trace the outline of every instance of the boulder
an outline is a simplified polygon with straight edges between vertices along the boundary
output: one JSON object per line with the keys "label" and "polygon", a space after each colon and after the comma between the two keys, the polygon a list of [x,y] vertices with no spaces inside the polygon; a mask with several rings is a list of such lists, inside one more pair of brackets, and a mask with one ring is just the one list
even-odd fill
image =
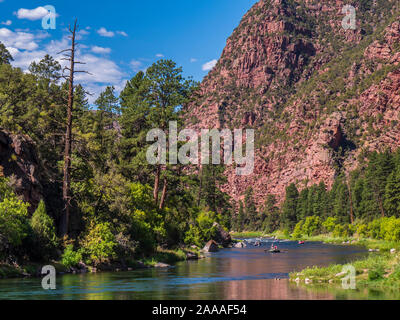
{"label": "boulder", "polygon": [[236,246],[233,247],[238,248],[246,248],[247,246],[244,242],[240,242],[234,245]]}
{"label": "boulder", "polygon": [[171,267],[170,265],[163,263],[158,263],[153,267],[158,268],[167,268]]}
{"label": "boulder", "polygon": [[203,249],[204,252],[218,252],[219,250],[218,244],[213,240],[210,240],[205,246]]}
{"label": "boulder", "polygon": [[230,247],[228,246],[232,243],[232,239],[230,233],[225,230],[222,226],[217,223],[214,223],[213,227],[217,229],[217,231],[216,235],[213,240],[214,240],[225,248]]}
{"label": "boulder", "polygon": [[78,263],[77,267],[79,272],[82,273],[87,273],[88,271],[88,267],[83,262],[79,262],[81,263]]}
{"label": "boulder", "polygon": [[198,255],[194,253],[188,252],[186,255],[186,259],[189,260],[198,260]]}

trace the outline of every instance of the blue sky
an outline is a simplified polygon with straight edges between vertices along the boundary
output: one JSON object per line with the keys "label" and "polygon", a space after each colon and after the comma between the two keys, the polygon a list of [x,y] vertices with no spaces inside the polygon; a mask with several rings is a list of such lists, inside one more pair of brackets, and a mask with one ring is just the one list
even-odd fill
{"label": "blue sky", "polygon": [[[145,1],[132,0],[128,1],[116,0],[112,1],[96,0],[43,1],[7,0],[0,0],[0,39],[15,57],[14,65],[26,70],[32,60],[40,60],[47,52],[57,58],[57,52],[68,47],[68,42],[66,28],[77,16],[80,28],[79,40],[81,44],[77,57],[88,64],[84,67],[94,75],[80,74],[78,80],[86,85],[90,92],[96,95],[107,85],[114,85],[118,91],[124,86],[126,80],[131,78],[137,71],[144,69],[160,58],[171,59],[183,68],[185,76],[190,76],[199,81],[207,74],[214,61],[220,57],[227,38],[239,23],[242,17],[257,0],[181,0],[163,1],[159,0]],[[57,14],[55,30],[43,30],[42,25],[42,18],[46,11],[42,7],[49,5],[55,6]]]}

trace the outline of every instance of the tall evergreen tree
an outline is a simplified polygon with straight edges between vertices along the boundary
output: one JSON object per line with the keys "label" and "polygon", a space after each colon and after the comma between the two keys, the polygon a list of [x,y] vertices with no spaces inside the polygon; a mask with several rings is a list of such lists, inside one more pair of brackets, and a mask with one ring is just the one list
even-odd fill
{"label": "tall evergreen tree", "polygon": [[258,230],[260,226],[260,223],[256,206],[254,200],[253,194],[253,190],[251,187],[246,190],[245,194],[244,203],[244,207],[246,220],[248,227],[252,230]]}
{"label": "tall evergreen tree", "polygon": [[384,205],[385,209],[389,216],[393,216],[400,217],[400,165],[389,175],[385,190],[384,201]]}
{"label": "tall evergreen tree", "polygon": [[61,77],[61,66],[59,62],[49,55],[47,53],[44,58],[38,63],[33,61],[29,67],[30,73],[36,76],[39,80],[44,80],[49,83],[57,83]]}
{"label": "tall evergreen tree", "polygon": [[14,61],[13,57],[12,56],[3,43],[0,42],[0,65],[3,64],[10,64],[10,62]]}
{"label": "tall evergreen tree", "polygon": [[283,227],[287,228],[290,230],[292,230],[298,221],[297,218],[298,214],[297,213],[297,209],[299,197],[299,193],[297,188],[295,184],[293,183],[286,188],[286,198],[283,204],[282,211],[282,221]]}
{"label": "tall evergreen tree", "polygon": [[277,201],[275,196],[273,195],[268,195],[267,198],[266,202],[264,206],[263,212],[265,216],[265,219],[263,223],[263,231],[270,233],[275,231],[279,229],[280,223],[280,218],[279,209],[277,206]]}

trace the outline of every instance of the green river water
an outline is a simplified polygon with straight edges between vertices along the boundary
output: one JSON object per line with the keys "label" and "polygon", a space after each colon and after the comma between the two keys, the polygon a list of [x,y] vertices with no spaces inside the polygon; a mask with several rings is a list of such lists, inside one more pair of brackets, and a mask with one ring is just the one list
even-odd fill
{"label": "green river water", "polygon": [[228,299],[239,300],[304,300],[389,299],[400,299],[400,294],[367,290],[351,290],[335,289],[327,285],[309,288],[289,282],[288,277],[289,272],[299,271],[308,266],[326,266],[333,263],[347,263],[363,257],[368,253],[364,248],[349,246],[336,246],[319,243],[307,243],[302,246],[294,242],[285,241],[278,244],[283,253],[279,254],[264,253],[264,250],[270,247],[272,240],[263,240],[262,247],[249,246],[243,249],[226,249],[214,254],[210,254],[204,259],[197,261],[181,262],[167,269],[146,269],[129,272],[69,275],[57,276],[57,290],[43,291],[40,278],[14,279],[0,280],[0,300],[8,299],[15,300],[166,300],[224,300]]}

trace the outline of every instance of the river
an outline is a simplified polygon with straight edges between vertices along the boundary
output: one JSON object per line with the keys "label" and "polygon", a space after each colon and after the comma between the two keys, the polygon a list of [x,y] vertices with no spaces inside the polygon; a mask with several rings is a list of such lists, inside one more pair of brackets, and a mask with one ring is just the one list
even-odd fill
{"label": "river", "polygon": [[[394,298],[384,293],[380,293],[361,290],[348,290],[334,289],[326,285],[309,289],[288,281],[288,272],[299,271],[308,266],[326,266],[333,263],[347,263],[367,255],[365,248],[350,246],[336,246],[313,242],[300,245],[295,242],[285,241],[276,243],[283,252],[279,254],[264,253],[264,249],[269,249],[272,241],[264,239],[261,247],[256,247],[250,244],[247,248],[239,249],[224,249],[217,253],[207,254],[207,258],[196,261],[181,262],[168,269],[146,269],[129,272],[122,272],[74,275],[70,274],[57,277],[57,289],[52,291],[44,291],[41,286],[41,279],[30,278],[0,280],[0,300],[8,299],[41,300],[143,300],[224,300],[228,299],[249,300],[309,300],[322,299],[326,300],[343,299],[387,299]],[[255,239],[249,239],[251,243]]]}

